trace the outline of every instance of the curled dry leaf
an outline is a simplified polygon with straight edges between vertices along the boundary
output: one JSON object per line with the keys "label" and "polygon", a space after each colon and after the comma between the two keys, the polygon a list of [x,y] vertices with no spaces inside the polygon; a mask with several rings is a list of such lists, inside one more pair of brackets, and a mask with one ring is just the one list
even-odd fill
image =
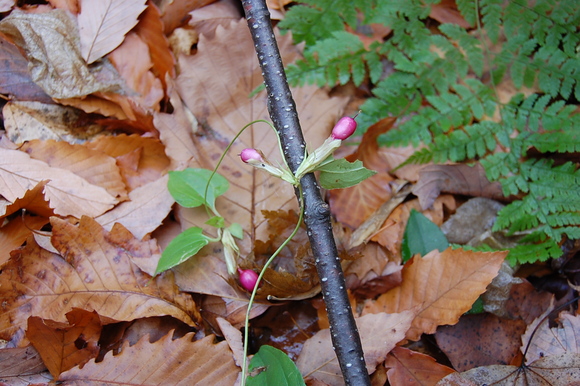
{"label": "curled dry leaf", "polygon": [[130,346],[126,343],[118,355],[107,354],[102,362],[96,363],[92,360],[81,369],[77,368],[72,369],[62,374],[59,380],[63,386],[83,384],[113,384],[186,386],[191,385],[233,385],[239,374],[240,370],[235,364],[227,342],[213,343],[215,336],[211,335],[194,342],[190,342],[194,334],[188,334],[181,339],[172,340],[171,333],[151,345],[146,337],[142,338],[137,344]]}
{"label": "curled dry leaf", "polygon": [[[384,313],[370,314],[356,319],[357,325],[361,338],[367,370],[369,374],[373,373],[377,365],[384,361],[389,351],[393,349],[398,342],[404,339],[405,333],[409,328],[414,315],[410,310],[405,312],[388,314]],[[324,382],[329,385],[343,385],[344,381],[331,341],[329,328],[320,331],[305,342],[296,364],[304,378],[313,378]],[[348,331],[336,331],[336,333],[348,334]]]}
{"label": "curled dry leaf", "polygon": [[389,382],[391,386],[419,385],[432,385],[449,374],[456,371],[446,366],[437,363],[433,357],[401,347],[395,347],[388,355],[384,365],[388,369],[387,374]]}
{"label": "curled dry leaf", "polygon": [[48,218],[54,215],[54,210],[49,207],[49,203],[44,196],[43,191],[48,181],[41,181],[31,189],[27,191],[22,198],[18,198],[12,203],[6,200],[0,200],[0,213],[3,218],[21,209],[25,209],[30,212],[43,217]]}
{"label": "curled dry leaf", "polygon": [[138,22],[137,18],[145,9],[146,0],[104,0],[100,1],[84,0],[80,0],[81,11],[78,17],[78,21],[80,36],[80,48],[83,57],[89,65],[110,52],[122,43],[126,33],[130,31]]}
{"label": "curled dry leaf", "polygon": [[402,285],[393,289],[374,300],[370,300],[365,303],[363,314],[379,312],[395,313],[407,310],[415,310],[416,314],[411,327],[407,332],[407,339],[418,340],[422,333],[434,333],[438,325],[455,324],[464,313],[468,311],[486,287],[497,274],[507,252],[493,252],[487,253],[467,251],[461,249],[453,250],[449,248],[441,252],[435,250],[422,257],[417,255],[405,264],[402,274],[403,278]]}
{"label": "curled dry leaf", "polygon": [[71,215],[79,218],[84,215],[93,216],[98,216],[113,207],[118,201],[101,187],[90,184],[86,180],[67,170],[51,167],[43,162],[32,159],[24,152],[13,150],[0,149],[0,194],[13,203],[17,199],[23,197],[27,191],[33,189],[39,182],[50,180],[44,187],[43,193],[56,213],[65,216]]}
{"label": "curled dry leaf", "polygon": [[74,307],[97,311],[100,315],[116,320],[131,320],[142,317],[164,315],[170,315],[190,325],[195,325],[199,316],[190,296],[178,292],[170,273],[162,275],[153,280],[132,262],[133,255],[141,255],[139,248],[151,248],[137,240],[131,239],[122,244],[91,218],[83,217],[77,227],[62,220],[52,217],[53,229],[52,244],[66,259],[39,247],[32,238],[28,238],[26,246],[14,252],[0,275],[0,302],[2,309],[0,316],[0,338],[22,344],[22,333],[30,315],[65,323],[64,315]]}

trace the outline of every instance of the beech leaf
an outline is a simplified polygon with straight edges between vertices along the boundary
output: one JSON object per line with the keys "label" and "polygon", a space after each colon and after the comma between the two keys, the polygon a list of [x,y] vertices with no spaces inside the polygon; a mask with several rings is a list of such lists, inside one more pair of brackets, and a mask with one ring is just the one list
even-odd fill
{"label": "beech leaf", "polygon": [[194,342],[190,342],[194,334],[190,333],[179,339],[172,340],[172,332],[153,344],[148,342],[148,336],[141,339],[134,345],[130,347],[127,341],[118,355],[114,355],[110,352],[106,354],[102,362],[97,363],[93,360],[89,361],[83,368],[74,368],[62,374],[59,379],[63,386],[86,384],[149,385],[173,385],[177,386],[200,385],[233,385],[238,377],[240,370],[235,364],[227,342],[213,343],[215,336],[211,335]]}
{"label": "beech leaf", "polygon": [[316,170],[320,170],[320,184],[325,189],[340,189],[350,187],[355,185],[376,174],[376,172],[365,168],[360,160],[349,162],[344,159],[337,159],[325,164]]}
{"label": "beech leaf", "polygon": [[122,43],[126,33],[130,31],[138,22],[137,18],[146,8],[146,0],[103,0],[99,1],[87,0],[81,0],[81,11],[78,17],[78,21],[80,33],[80,44],[82,56],[88,64],[90,64],[110,52]]}
{"label": "beech leaf", "polygon": [[423,257],[417,255],[404,265],[402,285],[393,289],[382,295],[374,301],[367,301],[363,313],[378,312],[392,313],[407,310],[415,310],[416,315],[406,337],[411,340],[418,340],[422,333],[434,333],[438,325],[455,324],[464,313],[468,311],[476,300],[485,290],[487,286],[498,272],[507,252],[475,252],[449,248],[441,252],[433,251]]}
{"label": "beech leaf", "polygon": [[0,338],[19,341],[30,315],[61,322],[66,322],[64,315],[74,307],[97,311],[100,315],[116,320],[131,320],[149,316],[170,315],[190,325],[195,325],[198,315],[190,295],[180,294],[169,273],[154,279],[140,270],[132,261],[133,257],[142,256],[143,250],[151,250],[150,243],[133,239],[117,240],[91,218],[83,217],[77,227],[64,220],[53,217],[51,221],[53,229],[52,244],[66,259],[39,247],[31,237],[27,241],[26,246],[14,252],[0,273],[0,303],[3,307],[0,316]]}
{"label": "beech leaf", "polygon": [[257,375],[248,377],[246,384],[249,386],[269,385],[294,386],[305,385],[301,375],[293,361],[289,358],[287,354],[280,350],[268,345],[262,345],[250,362],[249,369],[249,373],[256,371]]}
{"label": "beech leaf", "polygon": [[529,325],[525,333],[522,337],[522,352],[524,351],[529,342],[529,347],[526,354],[526,363],[532,362],[545,356],[558,355],[566,353],[571,353],[580,354],[580,316],[561,312],[558,319],[559,325],[551,328],[550,327],[549,319],[545,317],[553,310],[550,307],[545,313],[541,315]]}
{"label": "beech leaf", "polygon": [[388,355],[384,365],[388,369],[387,374],[390,385],[407,385],[411,384],[424,385],[432,385],[449,374],[455,372],[453,369],[436,362],[433,357],[401,347],[395,347]]}

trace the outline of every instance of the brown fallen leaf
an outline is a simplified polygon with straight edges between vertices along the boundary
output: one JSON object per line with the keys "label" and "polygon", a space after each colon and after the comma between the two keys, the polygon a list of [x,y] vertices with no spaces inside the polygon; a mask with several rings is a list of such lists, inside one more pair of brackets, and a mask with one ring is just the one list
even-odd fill
{"label": "brown fallen leaf", "polygon": [[29,345],[21,348],[3,348],[0,352],[0,380],[4,385],[19,386],[28,386],[37,383],[41,384],[48,383],[52,378],[48,372],[39,354],[33,346]]}
{"label": "brown fallen leaf", "polygon": [[485,384],[489,385],[508,386],[551,385],[566,385],[575,386],[580,385],[580,355],[571,353],[561,354],[542,358],[525,367],[508,366],[498,365],[479,367],[475,368],[463,373],[452,373],[437,383],[437,386],[477,386]]}
{"label": "brown fallen leaf", "polygon": [[431,10],[429,17],[436,20],[442,24],[445,23],[451,23],[456,24],[461,27],[467,29],[471,27],[461,14],[458,9],[456,4],[456,0],[442,0],[440,3],[432,5]]}
{"label": "brown fallen leaf", "polygon": [[79,218],[84,215],[93,216],[98,216],[113,207],[118,201],[103,188],[90,184],[84,179],[67,170],[51,167],[45,163],[31,158],[24,152],[13,150],[0,149],[0,194],[13,203],[17,199],[23,197],[27,191],[33,188],[42,181],[50,180],[45,186],[43,192],[56,214],[66,216],[71,215]]}
{"label": "brown fallen leaf", "polygon": [[441,252],[435,250],[422,257],[416,255],[406,263],[403,269],[403,278],[402,285],[393,289],[374,300],[368,300],[364,306],[363,315],[371,313],[382,312],[393,313],[413,309],[416,315],[411,327],[407,332],[406,338],[412,340],[418,340],[422,333],[434,333],[438,325],[455,324],[463,314],[469,310],[480,294],[484,292],[486,287],[497,274],[507,252],[493,252],[487,253],[475,252],[449,248]]}
{"label": "brown fallen leaf", "polygon": [[521,357],[520,349],[521,343],[520,338],[526,327],[525,323],[521,320],[513,320],[500,318],[492,314],[478,314],[476,315],[466,315],[461,318],[458,323],[452,326],[443,326],[438,328],[435,336],[439,347],[447,356],[456,370],[460,372],[479,366],[494,365],[499,364],[504,365],[519,364]]}
{"label": "brown fallen leaf", "polygon": [[[372,374],[378,364],[384,361],[387,355],[404,337],[415,314],[411,311],[403,311],[405,312],[388,314],[384,313],[370,314],[356,319],[365,357],[367,371]],[[304,343],[303,349],[296,363],[297,366],[304,378],[313,378],[324,382],[329,385],[344,385],[344,380],[335,353],[332,347],[329,328],[320,331]],[[349,333],[346,331],[337,331],[337,333]]]}
{"label": "brown fallen leaf", "polygon": [[[188,25],[194,28],[198,35],[202,34],[209,38],[213,37],[218,25],[226,26],[228,24],[232,21],[239,20],[243,15],[242,11],[235,2],[222,0],[214,2],[201,8],[196,9],[190,12],[190,18]],[[271,12],[271,17],[273,16]]]}
{"label": "brown fallen leaf", "polygon": [[78,19],[81,53],[86,62],[90,64],[110,52],[122,43],[126,33],[132,29],[138,22],[137,18],[146,8],[145,4],[146,0],[108,0],[102,1],[80,0],[80,4],[81,10]]}
{"label": "brown fallen leaf", "polygon": [[46,199],[43,193],[45,187],[48,181],[41,181],[31,189],[26,191],[23,197],[17,199],[12,203],[4,199],[0,200],[0,217],[4,218],[16,212],[21,209],[25,209],[30,212],[42,217],[48,218],[54,215],[54,210],[50,208],[49,203]]}
{"label": "brown fallen leaf", "polygon": [[32,233],[33,230],[38,230],[48,223],[48,218],[28,215],[25,215],[15,218],[0,228],[0,267],[8,260],[11,251],[19,248]]}
{"label": "brown fallen leaf", "polygon": [[119,200],[123,200],[127,198],[127,192],[119,168],[116,163],[115,159],[101,152],[90,149],[85,146],[69,144],[67,142],[51,140],[46,141],[35,140],[25,143],[20,149],[28,154],[33,158],[45,162],[50,166],[68,170],[83,178],[93,185],[100,186],[108,191],[111,195]]}
{"label": "brown fallen leaf", "polygon": [[390,386],[433,385],[441,379],[451,373],[456,371],[446,366],[437,363],[433,357],[401,347],[395,347],[388,355],[384,365],[388,369],[387,374]]}
{"label": "brown fallen leaf", "polygon": [[145,337],[136,344],[130,347],[127,342],[119,355],[106,354],[102,362],[96,363],[92,360],[82,368],[74,368],[62,374],[59,379],[61,385],[66,386],[85,384],[113,384],[186,386],[191,385],[233,385],[241,370],[236,366],[227,342],[212,343],[216,336],[210,335],[198,341],[190,342],[194,334],[188,334],[183,338],[172,340],[171,334],[167,334],[164,338],[152,344]]}
{"label": "brown fallen leaf", "polygon": [[182,0],[180,1],[167,1],[161,10],[162,14],[162,19],[165,34],[168,35],[177,28],[186,24],[189,18],[189,13],[194,10],[205,6],[217,0]]}
{"label": "brown fallen leaf", "polygon": [[102,327],[99,315],[95,312],[90,312],[80,309],[74,309],[66,314],[69,323],[55,322],[51,320],[43,319],[34,316],[29,318],[26,336],[38,351],[49,371],[56,379],[63,372],[77,366],[82,366],[91,359],[96,357],[99,351],[99,339]]}
{"label": "brown fallen leaf", "polygon": [[28,239],[25,247],[13,252],[11,258],[3,268],[0,277],[0,304],[2,308],[0,315],[0,338],[13,341],[20,345],[27,343],[22,334],[29,316],[35,316],[60,322],[66,322],[64,315],[74,307],[97,311],[101,316],[121,321],[150,316],[170,315],[190,325],[195,325],[200,319],[190,296],[179,292],[174,284],[171,273],[161,275],[152,280],[150,276],[142,272],[132,261],[132,255],[142,253],[137,249],[143,242],[133,239],[121,244],[91,218],[83,217],[77,227],[53,216],[51,221],[53,228],[52,244],[66,259],[39,247],[32,238]]}
{"label": "brown fallen leaf", "polygon": [[564,312],[560,313],[558,320],[558,326],[550,328],[549,320],[546,316],[553,310],[550,307],[545,313],[541,315],[529,325],[525,333],[522,337],[522,352],[525,351],[526,359],[526,363],[530,363],[547,356],[560,355],[565,353],[580,354],[580,315],[574,315]]}
{"label": "brown fallen leaf", "polygon": [[79,10],[79,5],[78,0],[48,0],[48,3],[52,5],[55,8],[64,9],[70,12],[75,15],[78,14]]}
{"label": "brown fallen leaf", "polygon": [[426,209],[430,207],[441,192],[465,195],[476,197],[484,197],[499,200],[505,200],[501,186],[497,181],[492,183],[487,178],[482,165],[478,163],[474,166],[469,166],[464,164],[450,165],[428,165],[421,169],[419,180],[413,189],[413,193],[418,197],[422,208]]}

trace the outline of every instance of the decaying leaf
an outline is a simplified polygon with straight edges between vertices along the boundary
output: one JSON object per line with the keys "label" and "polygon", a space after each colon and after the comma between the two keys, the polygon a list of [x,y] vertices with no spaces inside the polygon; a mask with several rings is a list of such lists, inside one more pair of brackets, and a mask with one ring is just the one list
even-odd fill
{"label": "decaying leaf", "polygon": [[389,382],[391,386],[418,385],[432,385],[449,374],[454,372],[454,370],[446,366],[437,363],[433,357],[401,347],[395,347],[388,355],[384,365],[388,369],[387,374]]}
{"label": "decaying leaf", "polygon": [[120,354],[116,355],[109,353],[105,356],[102,362],[97,363],[90,361],[82,369],[74,368],[62,374],[59,379],[62,385],[95,384],[168,385],[233,385],[241,371],[235,364],[227,342],[213,343],[214,336],[210,335],[198,341],[190,342],[194,334],[188,334],[181,339],[172,340],[170,333],[163,338],[151,345],[146,336],[133,346],[124,345]]}
{"label": "decaying leaf", "polygon": [[97,313],[78,309],[74,309],[66,314],[69,323],[61,323],[32,316],[28,320],[26,336],[38,351],[49,371],[56,378],[63,372],[76,366],[82,366],[91,359],[96,357],[99,351],[99,340],[102,328],[100,319]]}
{"label": "decaying leaf", "polygon": [[[405,312],[388,314],[384,313],[370,314],[356,319],[358,328],[362,343],[367,369],[370,373],[374,372],[376,366],[386,358],[388,352],[392,350],[398,342],[404,338],[406,332],[409,328],[414,315],[413,311],[403,311]],[[305,342],[301,353],[296,363],[303,377],[316,379],[324,382],[329,385],[343,385],[344,381],[331,342],[329,329],[323,329]],[[336,333],[349,333],[346,331],[339,331]]]}
{"label": "decaying leaf", "polygon": [[137,18],[146,8],[145,4],[146,0],[106,0],[102,1],[80,0],[81,11],[78,17],[78,21],[80,36],[80,49],[83,57],[89,65],[109,52],[110,52],[122,43],[126,33],[134,27],[137,23]]}
{"label": "decaying leaf", "polygon": [[423,257],[417,255],[405,264],[403,271],[402,285],[393,289],[379,297],[376,301],[370,300],[365,303],[363,314],[379,312],[393,313],[408,310],[415,310],[416,316],[406,336],[409,340],[418,340],[422,333],[434,333],[438,325],[455,324],[464,313],[468,311],[480,294],[484,292],[486,287],[497,274],[507,252],[498,252],[482,253],[449,248],[441,252],[433,251]]}
{"label": "decaying leaf", "polygon": [[140,241],[131,239],[124,243],[118,242],[95,221],[83,216],[79,225],[75,226],[53,216],[51,220],[53,228],[52,244],[66,259],[39,247],[31,237],[27,241],[26,246],[14,252],[0,275],[0,338],[22,344],[23,338],[22,333],[30,315],[61,322],[66,322],[64,315],[74,307],[97,311],[100,315],[116,320],[131,320],[142,317],[164,315],[170,315],[193,326],[198,319],[196,309],[190,296],[178,292],[169,273],[159,276],[153,280],[132,262],[132,254],[139,256]]}
{"label": "decaying leaf", "polygon": [[43,193],[56,213],[64,216],[71,215],[79,218],[84,215],[93,216],[98,216],[114,206],[118,201],[101,187],[90,184],[86,180],[67,170],[48,166],[46,163],[32,159],[24,152],[13,150],[0,149],[0,194],[13,203],[16,199],[24,197],[27,191],[32,189],[42,181],[49,181],[44,187]]}
{"label": "decaying leaf", "polygon": [[0,381],[10,385],[19,386],[27,386],[34,383],[41,383],[49,381],[50,375],[46,370],[46,368],[38,352],[30,345],[20,348],[3,348],[0,352]]}

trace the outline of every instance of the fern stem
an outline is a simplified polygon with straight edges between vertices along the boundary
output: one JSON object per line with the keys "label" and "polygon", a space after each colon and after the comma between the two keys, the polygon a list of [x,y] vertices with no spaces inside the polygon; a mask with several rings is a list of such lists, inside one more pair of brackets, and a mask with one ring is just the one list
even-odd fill
{"label": "fern stem", "polygon": [[[330,210],[328,204],[323,201],[314,173],[309,173],[300,180],[303,193],[304,218],[320,281],[321,287],[329,318],[332,341],[346,385],[370,385],[370,379],[365,364],[362,346],[346,290],[346,285],[330,223]],[[293,173],[297,170],[302,161],[304,154],[305,142],[299,122],[295,104],[286,77],[285,72],[271,23],[270,16],[264,0],[241,0],[263,74],[266,87],[269,113],[273,123],[278,132],[288,166]],[[299,200],[300,196],[297,188],[296,193]]]}

